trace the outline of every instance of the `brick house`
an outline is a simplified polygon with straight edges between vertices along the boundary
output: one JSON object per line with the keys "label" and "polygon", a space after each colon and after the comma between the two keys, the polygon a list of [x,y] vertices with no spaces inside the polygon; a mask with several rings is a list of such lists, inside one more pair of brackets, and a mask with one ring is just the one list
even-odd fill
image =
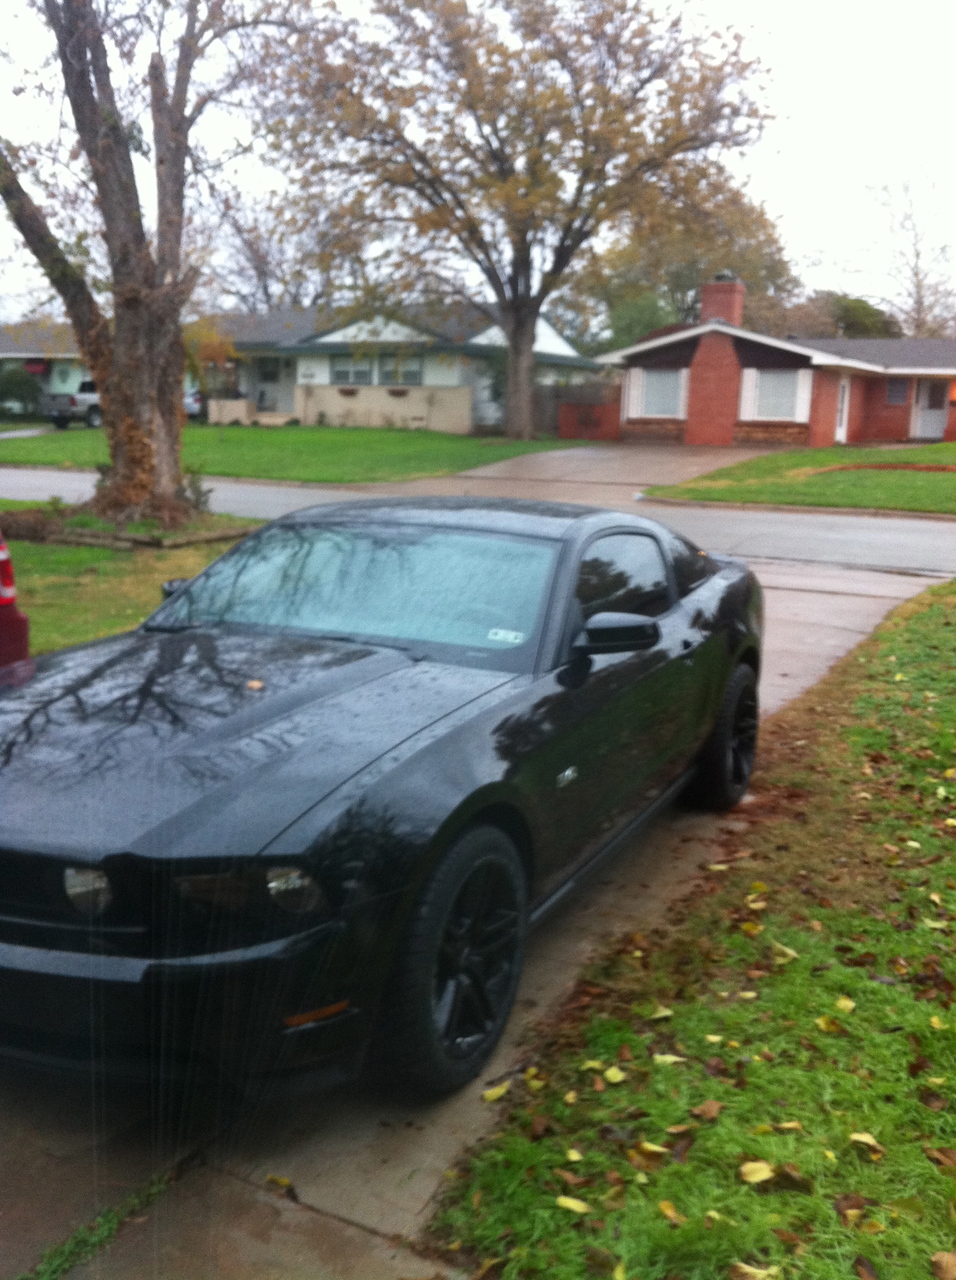
{"label": "brick house", "polygon": [[661,440],[697,445],[776,443],[791,446],[823,446],[839,443],[956,440],[956,340],[947,338],[823,339],[779,339],[742,329],[744,286],[735,280],[716,280],[702,287],[700,323],[658,330],[631,347],[599,357],[601,363],[622,368],[619,423],[613,434],[623,440]]}

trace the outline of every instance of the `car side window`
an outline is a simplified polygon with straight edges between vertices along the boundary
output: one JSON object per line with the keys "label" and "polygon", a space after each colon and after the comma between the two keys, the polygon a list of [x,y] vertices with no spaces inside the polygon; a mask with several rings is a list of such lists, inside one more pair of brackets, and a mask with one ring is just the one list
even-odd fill
{"label": "car side window", "polygon": [[587,548],[580,564],[575,593],[585,620],[597,613],[608,611],[657,616],[667,611],[671,604],[666,565],[658,544],[653,538],[640,534],[613,534],[598,539]]}
{"label": "car side window", "polygon": [[683,598],[704,580],[713,574],[715,566],[706,553],[689,541],[678,535],[671,533],[669,549],[679,596]]}

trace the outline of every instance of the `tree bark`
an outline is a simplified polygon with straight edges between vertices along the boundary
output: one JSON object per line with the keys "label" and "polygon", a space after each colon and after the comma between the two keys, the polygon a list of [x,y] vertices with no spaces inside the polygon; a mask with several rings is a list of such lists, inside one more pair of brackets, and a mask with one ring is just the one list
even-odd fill
{"label": "tree bark", "polygon": [[508,342],[508,361],[505,396],[505,432],[510,437],[526,440],[532,439],[534,432],[534,358],[533,349],[537,316],[523,311],[504,319],[504,327]]}

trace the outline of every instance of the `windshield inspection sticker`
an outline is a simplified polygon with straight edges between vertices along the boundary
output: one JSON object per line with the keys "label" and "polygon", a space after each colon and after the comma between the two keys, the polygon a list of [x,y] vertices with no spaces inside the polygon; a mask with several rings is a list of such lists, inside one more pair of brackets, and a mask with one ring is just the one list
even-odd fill
{"label": "windshield inspection sticker", "polygon": [[522,643],[525,638],[525,634],[521,632],[497,628],[493,628],[488,633],[488,640],[492,641],[517,645]]}

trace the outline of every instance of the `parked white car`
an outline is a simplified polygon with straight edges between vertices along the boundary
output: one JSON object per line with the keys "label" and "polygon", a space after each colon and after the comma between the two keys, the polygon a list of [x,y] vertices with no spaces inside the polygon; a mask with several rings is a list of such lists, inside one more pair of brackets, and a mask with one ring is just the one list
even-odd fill
{"label": "parked white car", "polygon": [[[56,428],[62,430],[67,428],[71,421],[83,421],[90,428],[102,427],[103,417],[96,385],[93,380],[84,380],[76,392],[47,395],[41,403],[41,412],[50,419]],[[202,393],[196,389],[184,391],[183,406],[188,417],[198,417],[203,411]]]}

